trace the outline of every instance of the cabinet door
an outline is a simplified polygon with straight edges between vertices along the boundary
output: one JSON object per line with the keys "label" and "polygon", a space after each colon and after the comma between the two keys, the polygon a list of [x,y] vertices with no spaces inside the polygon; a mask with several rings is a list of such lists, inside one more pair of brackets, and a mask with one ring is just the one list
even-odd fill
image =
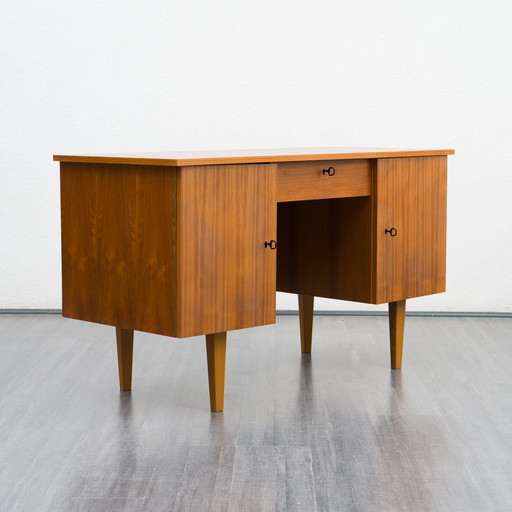
{"label": "cabinet door", "polygon": [[276,251],[264,246],[265,242],[276,239],[275,164],[250,165],[194,166],[180,168],[178,172],[177,193],[177,314],[178,336],[182,337],[220,332],[275,322],[275,295]]}
{"label": "cabinet door", "polygon": [[[446,156],[442,156],[378,159],[374,176],[375,220],[374,225],[375,269],[373,282],[375,303],[390,302],[445,291],[446,229]],[[397,231],[392,233],[385,233],[393,228]]]}

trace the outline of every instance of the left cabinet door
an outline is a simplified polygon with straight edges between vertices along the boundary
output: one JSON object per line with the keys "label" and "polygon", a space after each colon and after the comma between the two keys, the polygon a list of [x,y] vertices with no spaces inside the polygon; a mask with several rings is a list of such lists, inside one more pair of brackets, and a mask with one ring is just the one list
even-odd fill
{"label": "left cabinet door", "polygon": [[220,332],[260,325],[275,323],[276,267],[276,251],[264,244],[276,239],[277,221],[275,194],[275,180],[276,166],[272,164],[246,164],[242,165],[218,165],[181,167],[177,171],[177,336],[183,337]]}

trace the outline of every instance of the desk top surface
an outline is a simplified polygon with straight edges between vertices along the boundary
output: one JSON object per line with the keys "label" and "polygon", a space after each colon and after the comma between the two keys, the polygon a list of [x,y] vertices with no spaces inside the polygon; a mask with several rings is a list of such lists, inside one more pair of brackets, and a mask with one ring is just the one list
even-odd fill
{"label": "desk top surface", "polygon": [[319,147],[315,148],[254,149],[248,150],[183,151],[177,151],[146,153],[133,153],[82,155],[54,155],[53,160],[63,162],[105,163],[120,164],[155,165],[172,166],[210,165],[282,162],[327,160],[380,158],[426,156],[437,156],[454,154],[454,149],[395,149],[373,148],[337,147]]}

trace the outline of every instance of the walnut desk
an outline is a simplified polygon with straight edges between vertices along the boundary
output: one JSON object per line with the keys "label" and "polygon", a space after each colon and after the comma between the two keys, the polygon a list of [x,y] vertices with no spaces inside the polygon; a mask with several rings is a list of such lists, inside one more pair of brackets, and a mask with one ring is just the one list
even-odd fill
{"label": "walnut desk", "polygon": [[275,290],[298,294],[302,353],[310,353],[314,296],[376,304],[389,303],[391,368],[401,368],[406,299],[445,291],[447,156],[455,151],[342,148],[319,148],[210,152],[182,152],[75,156],[57,154],[53,160],[60,161],[61,179],[63,316],[115,326],[121,391],[131,389],[133,330],[175,337],[206,335],[211,411],[223,411],[226,333],[231,330],[275,323]]}

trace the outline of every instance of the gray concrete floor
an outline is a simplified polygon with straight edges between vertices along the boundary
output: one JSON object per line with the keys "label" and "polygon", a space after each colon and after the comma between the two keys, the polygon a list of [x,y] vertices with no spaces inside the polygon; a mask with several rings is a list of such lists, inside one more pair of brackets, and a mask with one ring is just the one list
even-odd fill
{"label": "gray concrete floor", "polygon": [[407,318],[403,370],[390,371],[386,317],[315,317],[313,355],[301,357],[297,317],[278,317],[278,324],[229,333],[224,413],[210,414],[209,407],[204,338],[177,340],[136,332],[133,392],[118,392],[114,328],[64,319],[56,315],[0,315],[0,510],[9,512],[140,511],[407,511],[512,511],[512,318]]}

